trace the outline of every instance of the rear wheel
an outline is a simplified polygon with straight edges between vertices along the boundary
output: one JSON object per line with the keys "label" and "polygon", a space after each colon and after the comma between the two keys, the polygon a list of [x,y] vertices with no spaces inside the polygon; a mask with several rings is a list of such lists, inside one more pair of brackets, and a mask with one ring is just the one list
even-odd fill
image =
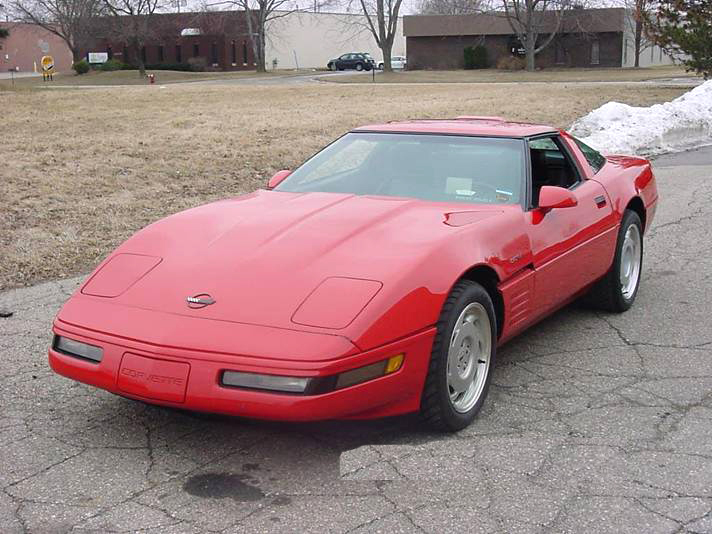
{"label": "rear wheel", "polygon": [[445,303],[439,319],[428,372],[421,401],[421,415],[431,426],[444,431],[457,431],[469,425],[481,408],[488,391],[491,378],[491,367],[496,348],[496,322],[492,301],[486,290],[475,282],[464,280],[456,284]]}
{"label": "rear wheel", "polygon": [[355,68],[356,68],[357,71],[361,72],[364,68],[363,64],[359,63],[357,63]]}
{"label": "rear wheel", "polygon": [[625,210],[619,231],[613,264],[605,276],[593,286],[585,298],[586,302],[605,311],[620,313],[629,309],[635,300],[639,288],[642,269],[643,243],[643,235],[641,219],[637,213],[631,210]]}

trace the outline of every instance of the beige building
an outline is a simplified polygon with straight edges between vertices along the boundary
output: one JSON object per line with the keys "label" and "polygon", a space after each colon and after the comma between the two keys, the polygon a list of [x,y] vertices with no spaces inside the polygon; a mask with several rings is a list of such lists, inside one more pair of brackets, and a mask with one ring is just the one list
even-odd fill
{"label": "beige building", "polygon": [[[269,36],[266,48],[266,57],[267,67],[271,69],[275,59],[277,68],[325,68],[329,60],[350,52],[369,52],[377,63],[383,60],[381,51],[378,47],[373,36],[366,26],[367,22],[363,15],[307,12],[296,12],[274,20],[270,24],[268,32]],[[398,56],[405,56],[405,40],[402,30],[402,21],[400,18],[391,55]]]}
{"label": "beige building", "polygon": [[[643,39],[639,60],[639,67],[647,67],[659,65],[668,65],[673,64],[673,58],[665,53],[661,48],[648,42],[644,37]],[[629,13],[626,18],[623,35],[622,56],[621,67],[634,67],[635,63],[635,51],[634,22],[632,17]]]}

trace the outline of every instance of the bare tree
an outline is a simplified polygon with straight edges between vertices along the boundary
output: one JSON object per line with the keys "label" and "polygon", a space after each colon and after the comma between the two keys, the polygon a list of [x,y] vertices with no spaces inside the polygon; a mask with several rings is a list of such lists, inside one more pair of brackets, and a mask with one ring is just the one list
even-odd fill
{"label": "bare tree", "polygon": [[633,36],[634,48],[634,67],[640,67],[640,57],[643,51],[651,47],[653,43],[648,39],[647,22],[650,18],[654,10],[655,6],[654,0],[623,0],[623,7],[627,9],[626,22],[629,30]]}
{"label": "bare tree", "polygon": [[[5,28],[0,28],[0,39],[4,39],[8,37],[9,35],[9,30]],[[1,2],[0,5],[0,16],[5,11],[4,6]],[[2,48],[1,44],[0,46],[0,50]]]}
{"label": "bare tree", "polygon": [[19,20],[37,25],[61,38],[65,42],[72,53],[74,62],[79,60],[82,46],[86,43],[91,33],[93,19],[101,12],[101,0],[13,0],[10,5],[12,10],[16,13]]}
{"label": "bare tree", "polygon": [[[266,41],[270,22],[297,12],[304,11],[292,0],[231,0],[228,2],[244,11],[257,72],[266,72]],[[314,2],[314,11],[320,3]]]}
{"label": "bare tree", "polygon": [[121,39],[129,46],[137,60],[140,76],[145,76],[145,64],[143,52],[146,43],[150,40],[154,33],[153,16],[157,11],[163,7],[163,0],[102,0],[107,12],[114,17],[114,23],[111,30],[117,38]]}
{"label": "bare tree", "polygon": [[[5,21],[9,21],[9,14],[7,10],[8,8],[7,4],[0,2],[0,22],[4,17]],[[0,30],[0,32],[4,31],[5,32],[5,36],[6,38],[9,34],[9,30],[5,29],[4,30]]]}
{"label": "bare tree", "polygon": [[[392,71],[391,61],[392,49],[395,36],[398,29],[399,15],[402,0],[350,0],[346,7],[349,11],[353,10],[357,11],[364,16],[365,22],[352,22],[358,26],[364,26],[371,33],[375,40],[377,45],[381,49],[383,56],[383,69],[388,72]],[[355,8],[352,4],[356,4]]]}
{"label": "bare tree", "polygon": [[485,0],[421,0],[418,7],[419,14],[430,15],[452,15],[475,14],[483,12]]}
{"label": "bare tree", "polygon": [[[526,60],[526,69],[532,72],[535,68],[535,56],[548,46],[559,31],[566,11],[572,7],[570,0],[502,0],[505,15],[512,29],[524,47]],[[539,42],[539,36],[546,36]]]}

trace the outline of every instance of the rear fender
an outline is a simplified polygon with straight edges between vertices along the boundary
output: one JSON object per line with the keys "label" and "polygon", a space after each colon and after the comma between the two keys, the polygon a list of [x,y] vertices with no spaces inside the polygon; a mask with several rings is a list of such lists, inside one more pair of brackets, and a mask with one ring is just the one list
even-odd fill
{"label": "rear fender", "polygon": [[631,208],[640,213],[645,232],[651,225],[655,212],[658,195],[656,181],[649,161],[641,158],[626,156],[607,156],[608,163],[596,174],[594,179],[600,183],[606,190],[611,200],[612,206],[618,220],[621,220],[626,209]]}

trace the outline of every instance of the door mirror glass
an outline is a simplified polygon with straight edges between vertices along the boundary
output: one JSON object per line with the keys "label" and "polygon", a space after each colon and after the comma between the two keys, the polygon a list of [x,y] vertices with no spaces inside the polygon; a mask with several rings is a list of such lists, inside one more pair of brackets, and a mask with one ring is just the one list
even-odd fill
{"label": "door mirror glass", "polygon": [[272,189],[278,185],[286,178],[291,174],[291,170],[280,170],[269,180],[267,185],[267,189]]}
{"label": "door mirror glass", "polygon": [[563,187],[549,186],[542,186],[539,195],[539,201],[538,205],[540,210],[548,211],[555,209],[571,207],[577,206],[577,199],[573,192]]}

